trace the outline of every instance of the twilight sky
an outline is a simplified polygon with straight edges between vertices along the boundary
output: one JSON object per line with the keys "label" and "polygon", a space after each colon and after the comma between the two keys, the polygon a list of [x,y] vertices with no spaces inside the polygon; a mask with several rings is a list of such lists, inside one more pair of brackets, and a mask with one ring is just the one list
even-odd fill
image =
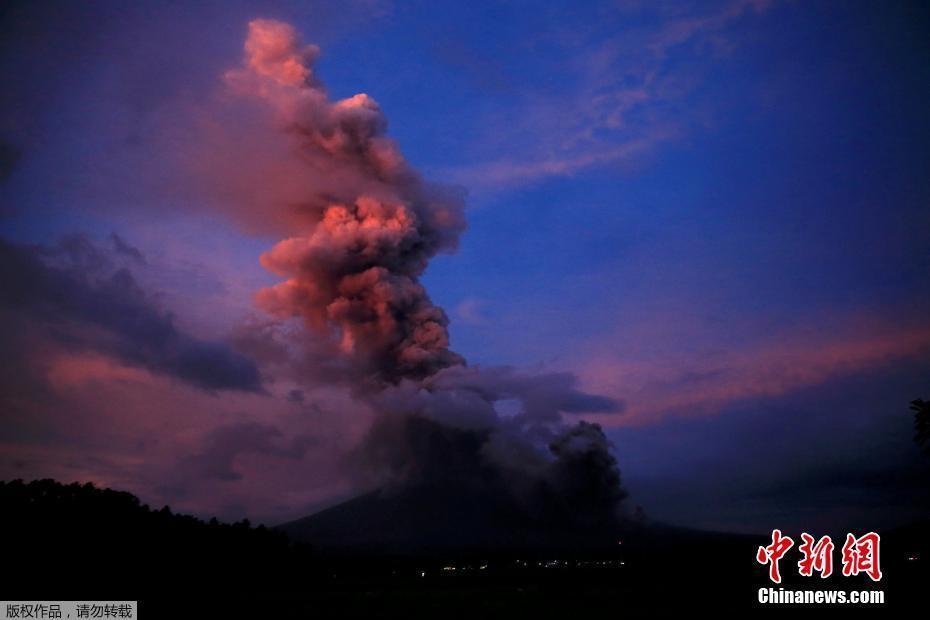
{"label": "twilight sky", "polygon": [[[715,2],[356,2],[11,2],[0,8],[0,248],[1,256],[0,477],[87,480],[135,492],[145,501],[203,514],[276,523],[347,498],[371,481],[356,468],[356,448],[375,416],[316,331],[272,318],[260,292],[290,277],[264,269],[259,257],[301,229],[291,209],[305,197],[368,181],[320,168],[311,176],[272,127],[290,112],[291,100],[254,79],[243,48],[251,19],[279,19],[320,49],[312,73],[334,102],[363,93],[376,100],[404,157],[457,210],[464,195],[465,233],[441,239],[421,283],[448,316],[451,348],[477,368],[499,368],[501,415],[551,396],[562,416],[599,422],[611,441],[632,501],[656,519],[686,525],[743,531],[888,527],[928,514],[930,459],[913,445],[909,400],[930,397],[930,12],[925,3],[734,0]],[[257,112],[243,90],[276,110],[273,123]]]}

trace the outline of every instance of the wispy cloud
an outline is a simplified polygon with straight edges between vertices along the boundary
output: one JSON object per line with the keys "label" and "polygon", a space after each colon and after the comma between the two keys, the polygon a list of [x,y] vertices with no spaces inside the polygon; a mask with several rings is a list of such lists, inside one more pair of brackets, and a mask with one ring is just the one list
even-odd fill
{"label": "wispy cloud", "polygon": [[[503,111],[497,110],[476,139],[475,162],[439,171],[446,178],[478,191],[515,187],[531,184],[548,177],[569,176],[589,168],[641,159],[665,143],[685,136],[690,126],[698,121],[688,108],[688,96],[701,82],[702,76],[714,59],[732,51],[734,44],[727,32],[742,18],[765,11],[771,3],[764,0],[737,0],[718,6],[698,4],[689,8],[657,6],[651,3],[618,9],[606,18],[616,20],[619,14],[632,25],[620,28],[618,34],[602,39],[596,33],[562,32],[554,31],[540,34],[539,46],[557,49],[564,60],[551,66],[552,79],[536,89],[521,90],[519,96],[509,94]],[[688,64],[672,62],[679,49],[690,51]]]}
{"label": "wispy cloud", "polygon": [[467,297],[454,307],[454,313],[455,318],[463,323],[471,325],[481,325],[487,323],[487,319],[483,313],[485,302],[479,298],[473,297]]}

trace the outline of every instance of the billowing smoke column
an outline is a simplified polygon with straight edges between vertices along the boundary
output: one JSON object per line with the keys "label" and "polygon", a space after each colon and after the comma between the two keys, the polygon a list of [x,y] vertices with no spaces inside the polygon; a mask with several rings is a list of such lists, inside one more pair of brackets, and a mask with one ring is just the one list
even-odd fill
{"label": "billowing smoke column", "polygon": [[313,73],[312,64],[318,53],[316,46],[302,46],[292,26],[271,20],[255,20],[249,24],[245,68],[226,75],[232,88],[258,97],[274,107],[280,122],[297,141],[297,148],[310,173],[330,179],[326,186],[297,206],[308,226],[293,237],[282,241],[260,258],[264,267],[288,280],[258,294],[260,306],[278,316],[301,316],[310,327],[327,334],[331,329],[339,334],[343,351],[364,365],[374,378],[394,383],[402,378],[423,378],[442,368],[463,363],[462,358],[449,350],[446,313],[432,303],[418,279],[435,253],[454,249],[464,226],[461,198],[427,185],[405,161],[394,142],[385,136],[387,121],[375,101],[363,93],[333,103]]}
{"label": "billowing smoke column", "polygon": [[[450,350],[446,314],[431,302],[418,278],[436,253],[454,250],[464,226],[462,199],[452,191],[426,183],[405,161],[394,142],[385,135],[387,121],[375,101],[363,93],[333,103],[312,71],[318,48],[301,44],[293,27],[277,21],[255,20],[249,24],[245,66],[226,75],[231,90],[270,105],[281,128],[290,136],[313,189],[290,207],[298,214],[299,229],[260,258],[263,266],[287,280],[258,294],[258,304],[267,311],[282,318],[299,317],[314,331],[338,341],[344,355],[366,376],[361,394],[381,413],[363,449],[365,461],[383,488],[456,483],[482,490],[492,502],[518,505],[529,513],[573,515],[580,510],[596,521],[610,520],[624,495],[617,468],[602,430],[594,423],[565,427],[561,414],[619,411],[619,402],[577,391],[575,376],[565,373],[527,375],[508,369],[467,368],[463,359]],[[502,416],[495,407],[502,401],[517,401],[521,408],[512,416]]]}

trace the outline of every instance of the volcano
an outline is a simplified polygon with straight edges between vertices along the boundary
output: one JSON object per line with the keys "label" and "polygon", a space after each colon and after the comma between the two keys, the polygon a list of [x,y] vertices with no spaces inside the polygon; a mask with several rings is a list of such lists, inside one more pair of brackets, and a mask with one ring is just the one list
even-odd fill
{"label": "volcano", "polygon": [[378,490],[344,502],[312,515],[277,526],[294,540],[310,544],[320,549],[351,549],[368,552],[407,553],[453,551],[590,550],[616,547],[618,536],[638,526],[620,519],[593,527],[581,527],[537,516],[504,497],[489,496],[483,488],[451,484],[429,484],[395,490]]}

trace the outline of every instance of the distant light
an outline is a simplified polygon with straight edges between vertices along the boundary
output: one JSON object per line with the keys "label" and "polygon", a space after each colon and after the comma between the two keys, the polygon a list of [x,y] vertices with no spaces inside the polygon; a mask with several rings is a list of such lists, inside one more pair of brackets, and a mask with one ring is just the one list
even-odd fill
{"label": "distant light", "polygon": [[622,545],[622,540],[618,540],[618,544],[617,542],[618,545]]}
{"label": "distant light", "polygon": [[421,577],[425,577],[426,573],[422,571],[421,571],[420,575]]}

